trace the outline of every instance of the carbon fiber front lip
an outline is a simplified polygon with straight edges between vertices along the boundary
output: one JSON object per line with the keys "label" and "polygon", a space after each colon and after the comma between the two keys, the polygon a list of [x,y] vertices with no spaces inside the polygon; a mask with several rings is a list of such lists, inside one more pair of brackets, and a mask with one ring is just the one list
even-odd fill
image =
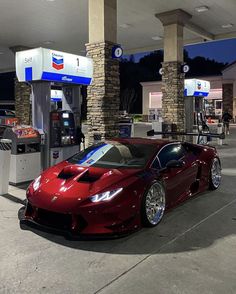
{"label": "carbon fiber front lip", "polygon": [[20,225],[21,229],[25,229],[26,228],[21,227],[25,225],[34,229],[42,231],[47,233],[59,235],[71,240],[82,240],[80,241],[87,240],[95,240],[93,241],[99,240],[103,240],[116,239],[120,238],[125,237],[131,233],[132,232],[118,233],[97,234],[85,234],[79,233],[75,234],[75,233],[70,231],[51,227],[46,225],[41,224],[33,220],[33,219],[24,218],[20,220]]}

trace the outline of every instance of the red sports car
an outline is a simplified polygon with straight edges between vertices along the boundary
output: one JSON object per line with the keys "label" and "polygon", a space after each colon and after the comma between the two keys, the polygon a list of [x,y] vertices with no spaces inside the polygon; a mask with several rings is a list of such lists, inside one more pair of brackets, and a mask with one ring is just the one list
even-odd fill
{"label": "red sports car", "polygon": [[154,227],[161,221],[165,211],[201,192],[209,188],[213,190],[219,187],[221,179],[221,167],[219,158],[214,147],[196,145],[184,142],[172,142],[164,140],[131,138],[133,139],[116,139],[91,146],[68,159],[48,169],[32,182],[27,191],[27,202],[24,219],[41,225],[58,229],[74,234],[120,234],[130,232],[143,226]]}

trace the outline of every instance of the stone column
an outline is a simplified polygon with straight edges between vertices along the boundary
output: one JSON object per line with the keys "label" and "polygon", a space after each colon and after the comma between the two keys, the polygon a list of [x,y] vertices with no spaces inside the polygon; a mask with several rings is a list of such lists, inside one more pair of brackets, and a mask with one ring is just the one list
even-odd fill
{"label": "stone column", "polygon": [[[31,90],[31,86],[28,84],[23,82],[19,82],[17,78],[15,80],[15,113],[17,118],[19,118],[20,123],[28,125],[32,124],[32,109],[30,101]],[[28,49],[32,49],[30,48],[25,46],[19,45],[8,48],[14,53],[14,54],[19,51],[27,50]]]}
{"label": "stone column", "polygon": [[184,75],[181,71],[181,67],[183,64],[183,33],[184,23],[190,19],[191,15],[182,10],[178,9],[176,10],[162,13],[155,16],[163,23],[164,29],[164,61],[162,65],[163,69],[162,82],[162,90],[163,96],[162,101],[163,117],[164,123],[169,124],[175,124],[176,130],[179,131],[185,131],[185,122],[184,99]]}
{"label": "stone column", "polygon": [[94,74],[92,84],[88,87],[87,98],[87,114],[88,128],[89,144],[93,143],[95,134],[100,134],[102,140],[113,137],[118,135],[118,129],[117,124],[120,101],[119,61],[115,59],[112,59],[112,47],[117,43],[117,5],[116,0],[89,0],[89,42],[86,46],[87,50],[87,56],[92,58],[94,63]]}
{"label": "stone column", "polygon": [[15,112],[16,116],[19,120],[21,124],[25,124],[27,125],[31,124],[32,120],[31,109],[30,98],[31,90],[31,86],[26,83],[20,82],[19,83],[17,77],[15,80]]}
{"label": "stone column", "polygon": [[164,122],[168,124],[172,124],[176,125],[176,131],[183,131],[185,130],[184,95],[184,78],[185,74],[181,73],[181,69],[182,63],[177,61],[171,62],[163,62],[162,67],[163,67],[162,84],[162,92],[163,96],[162,101],[162,106]]}

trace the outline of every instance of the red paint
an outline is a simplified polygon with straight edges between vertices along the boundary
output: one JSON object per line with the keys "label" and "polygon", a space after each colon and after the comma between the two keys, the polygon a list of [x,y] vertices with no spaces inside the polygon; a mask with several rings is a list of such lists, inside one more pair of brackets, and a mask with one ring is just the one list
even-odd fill
{"label": "red paint", "polygon": [[[197,146],[201,152],[197,155],[189,154],[184,158],[185,164],[183,168],[170,169],[160,172],[149,167],[160,148],[170,142],[162,140],[140,139],[114,139],[121,142],[152,144],[156,145],[156,153],[150,159],[147,165],[142,169],[110,169],[91,167],[83,167],[71,164],[65,161],[49,169],[42,173],[41,184],[39,188],[35,193],[33,190],[33,183],[28,187],[27,194],[28,203],[25,214],[25,218],[44,225],[51,225],[44,213],[45,211],[58,214],[60,220],[62,216],[68,219],[68,225],[66,229],[77,234],[121,233],[135,230],[141,227],[140,213],[142,197],[153,181],[160,180],[164,183],[166,194],[167,210],[186,200],[192,196],[207,189],[208,187],[209,172],[212,158],[217,155],[214,148],[203,146]],[[106,202],[92,203],[89,197],[99,193],[116,189],[123,187],[123,191],[111,200]],[[191,185],[196,181],[196,177],[199,177],[199,186],[194,190]],[[95,181],[89,182],[83,181],[87,174]],[[68,179],[59,178],[62,173],[64,178],[68,175]]]}

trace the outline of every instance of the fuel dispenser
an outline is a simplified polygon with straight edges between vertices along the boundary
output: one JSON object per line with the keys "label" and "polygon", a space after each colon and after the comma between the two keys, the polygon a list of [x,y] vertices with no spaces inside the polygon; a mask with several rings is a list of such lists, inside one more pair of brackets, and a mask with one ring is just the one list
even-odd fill
{"label": "fuel dispenser", "polygon": [[[92,59],[85,57],[43,48],[37,48],[16,53],[16,71],[17,77],[20,82],[27,82],[31,84],[32,94],[32,121],[33,127],[37,129],[41,136],[41,168],[43,170],[56,163],[66,159],[80,150],[79,141],[77,140],[76,131],[80,125],[81,93],[81,85],[90,85],[92,81],[93,71],[93,64]],[[61,91],[59,92],[51,94],[54,89]],[[57,108],[59,104],[61,109]]]}
{"label": "fuel dispenser", "polygon": [[190,133],[194,132],[199,133],[206,131],[207,126],[205,121],[204,108],[204,103],[203,99],[208,96],[210,89],[210,82],[208,81],[196,79],[186,79],[185,82],[185,88],[184,92],[185,98],[185,111],[186,117],[185,115],[186,127],[186,132]]}
{"label": "fuel dispenser", "polygon": [[79,151],[79,138],[77,137],[75,120],[74,115],[72,112],[66,110],[64,111],[52,111],[50,114],[50,164],[53,165],[61,161],[66,158]]}

